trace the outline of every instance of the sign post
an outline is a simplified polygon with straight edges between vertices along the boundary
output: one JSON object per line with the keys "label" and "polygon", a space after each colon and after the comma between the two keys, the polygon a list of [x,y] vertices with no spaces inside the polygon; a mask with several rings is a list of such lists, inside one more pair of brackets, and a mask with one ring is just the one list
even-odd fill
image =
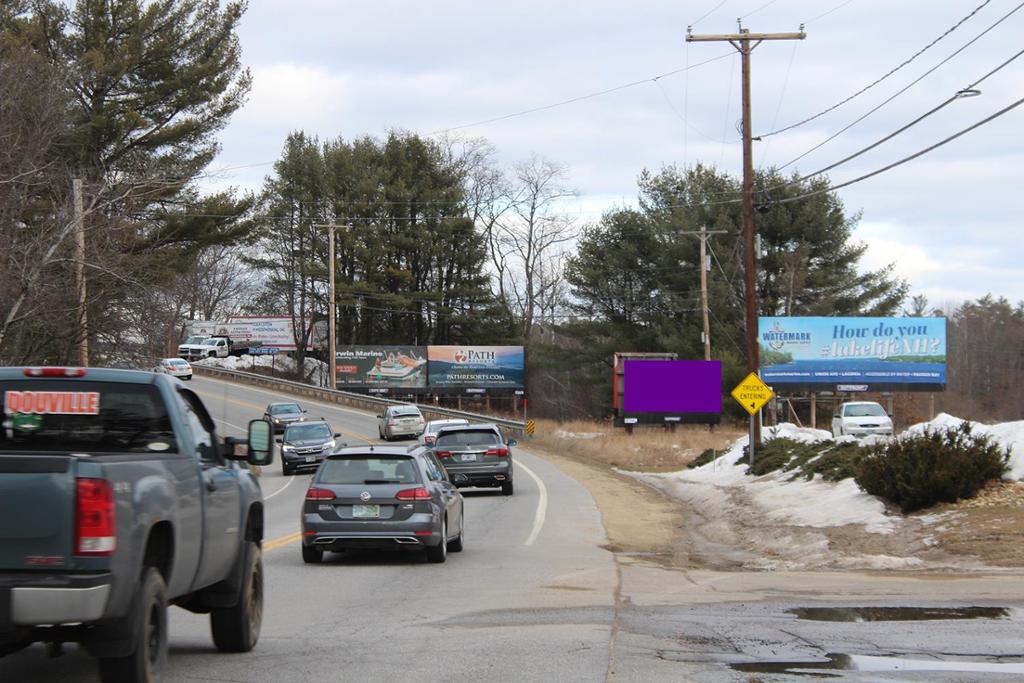
{"label": "sign post", "polygon": [[754,373],[752,372],[732,390],[731,395],[750,415],[749,449],[748,453],[750,465],[754,463],[755,443],[755,425],[756,415],[765,404],[774,396],[774,392]]}

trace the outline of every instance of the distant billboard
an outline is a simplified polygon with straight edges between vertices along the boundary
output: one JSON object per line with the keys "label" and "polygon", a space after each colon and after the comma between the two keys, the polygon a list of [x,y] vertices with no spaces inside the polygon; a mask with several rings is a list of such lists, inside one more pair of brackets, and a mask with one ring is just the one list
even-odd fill
{"label": "distant billboard", "polygon": [[641,416],[655,417],[644,421],[718,422],[722,407],[722,367],[720,361],[686,360],[658,360],[628,359],[624,362],[622,417],[627,420]]}
{"label": "distant billboard", "polygon": [[760,362],[759,376],[767,384],[774,387],[845,390],[839,387],[858,386],[870,391],[908,390],[942,391],[946,383],[946,319],[931,317],[897,318],[869,317],[760,317],[759,322]]}
{"label": "distant billboard", "polygon": [[427,347],[419,346],[368,345],[342,347],[337,350],[336,357],[337,376],[336,385],[340,388],[423,388],[427,386]]}
{"label": "distant billboard", "polygon": [[[232,316],[226,321],[214,321],[194,320],[186,322],[186,330],[189,335],[201,334],[230,337],[234,341],[243,341],[258,342],[263,346],[275,347],[285,351],[292,351],[296,349],[292,318],[288,316]],[[312,338],[306,348],[312,349]]]}
{"label": "distant billboard", "polygon": [[428,370],[428,384],[430,388],[440,390],[466,388],[503,388],[520,389],[524,387],[525,367],[525,355],[523,346],[464,346],[427,346]]}

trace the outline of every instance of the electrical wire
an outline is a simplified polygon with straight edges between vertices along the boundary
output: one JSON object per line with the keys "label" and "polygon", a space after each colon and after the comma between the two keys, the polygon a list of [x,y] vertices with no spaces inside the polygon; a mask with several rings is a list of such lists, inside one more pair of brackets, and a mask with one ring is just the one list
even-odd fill
{"label": "electrical wire", "polygon": [[735,53],[729,52],[700,62],[651,77],[623,84],[599,91],[571,98],[557,102],[470,123],[436,130],[426,135],[434,136],[478,126],[502,121],[567,105],[612,93],[678,74],[725,58]]}
{"label": "electrical wire", "polygon": [[779,0],[769,0],[752,11],[740,17],[741,21],[763,10],[776,3]]}
{"label": "electrical wire", "polygon": [[[1024,48],[991,70],[936,106],[898,129],[867,146],[825,167],[792,181],[764,189],[762,192],[769,192],[801,184],[812,178],[823,174],[860,156],[892,139],[918,124],[962,97],[962,93],[971,91],[990,77],[997,73],[1019,58],[1024,54]],[[779,168],[785,168],[787,164]]]}
{"label": "electrical wire", "polygon": [[[823,146],[873,114],[888,104],[962,52],[1024,7],[1023,1],[1001,18],[928,70],[886,99],[835,133],[813,146],[796,157],[778,167],[777,170],[785,169]],[[965,90],[972,88],[995,72],[991,72],[979,80],[968,86]],[[1015,57],[1008,61],[1014,61]]]}
{"label": "electrical wire", "polygon": [[911,161],[939,148],[996,119],[1024,104],[1024,98],[1021,98],[993,114],[954,134],[915,153],[881,168],[848,181],[800,195],[774,201],[773,204],[785,204],[805,199],[826,193],[832,192],[881,174]]}
{"label": "electrical wire", "polygon": [[844,7],[854,1],[852,0],[845,0],[827,11],[815,16],[810,19],[804,21],[803,23],[807,25],[818,20],[823,18]]}
{"label": "electrical wire", "polygon": [[785,132],[815,120],[846,104],[884,81],[894,74],[914,61],[918,57],[957,29],[992,1],[990,0],[983,0],[983,2],[972,11],[943,33],[904,61],[871,83],[844,99],[817,113],[802,120],[782,128],[761,134],[755,137],[764,138]]}
{"label": "electrical wire", "polygon": [[[772,122],[772,129],[776,126],[784,100],[791,74],[797,50],[802,41],[792,41],[793,43],[789,61],[786,72],[780,92],[777,105]],[[762,150],[760,167],[763,167],[771,144],[770,138],[765,144]]]}
{"label": "electrical wire", "polygon": [[725,139],[728,128],[729,110],[730,112],[734,78],[736,70],[736,59],[737,53],[734,51],[732,63],[730,70],[730,76],[728,88],[725,114],[723,118],[723,129],[722,136],[723,140],[721,148],[719,165],[723,164],[725,151],[727,143]]}
{"label": "electrical wire", "polygon": [[702,21],[722,7],[729,0],[722,0],[710,10],[697,19],[689,23],[690,27],[694,26],[701,21]]}

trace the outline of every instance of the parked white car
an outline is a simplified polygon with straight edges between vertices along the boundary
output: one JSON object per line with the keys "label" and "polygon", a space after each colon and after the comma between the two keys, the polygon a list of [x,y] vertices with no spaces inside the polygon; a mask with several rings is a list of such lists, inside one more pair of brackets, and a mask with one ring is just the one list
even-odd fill
{"label": "parked white car", "polygon": [[167,374],[186,380],[190,380],[193,374],[193,370],[190,364],[186,360],[179,358],[164,358],[160,363],[155,370],[160,373]]}
{"label": "parked white car", "polygon": [[858,437],[873,435],[893,436],[893,422],[882,406],[875,402],[860,401],[862,402],[849,402],[841,404],[832,421],[832,432],[835,437],[846,435]]}

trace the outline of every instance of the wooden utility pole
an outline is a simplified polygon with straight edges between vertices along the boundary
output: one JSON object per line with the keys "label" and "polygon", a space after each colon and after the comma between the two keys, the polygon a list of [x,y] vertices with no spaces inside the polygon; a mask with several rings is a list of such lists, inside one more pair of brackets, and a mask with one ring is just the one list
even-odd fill
{"label": "wooden utility pole", "polygon": [[335,229],[340,228],[351,229],[351,224],[340,225],[336,224],[316,224],[312,227],[328,229],[328,247],[329,306],[328,317],[329,321],[328,360],[329,369],[328,388],[335,389],[337,383],[336,372],[337,368],[336,337],[336,295],[335,272]]}
{"label": "wooden utility pole", "polygon": [[73,180],[74,224],[74,270],[78,309],[77,349],[79,366],[85,367],[89,365],[88,342],[87,297],[84,269],[86,254],[84,223],[83,180],[77,178]]}
{"label": "wooden utility pole", "polygon": [[[750,58],[752,51],[764,40],[803,40],[806,36],[802,24],[798,33],[750,33],[749,29],[740,27],[737,34],[694,35],[689,27],[687,33],[686,42],[729,42],[742,56],[742,132],[743,154],[743,181],[742,204],[744,256],[747,360],[748,372],[757,373],[759,368],[758,324],[756,294],[756,265],[753,193],[752,126],[750,85]],[[760,442],[760,425],[752,416],[753,429],[752,442]]]}
{"label": "wooden utility pole", "polygon": [[691,231],[683,232],[684,235],[697,235],[700,240],[700,263],[703,330],[703,339],[705,360],[711,359],[708,295],[707,288],[707,273],[710,269],[710,264],[707,253],[707,240],[711,234],[726,234],[726,230],[708,231],[705,225],[698,231]]}

